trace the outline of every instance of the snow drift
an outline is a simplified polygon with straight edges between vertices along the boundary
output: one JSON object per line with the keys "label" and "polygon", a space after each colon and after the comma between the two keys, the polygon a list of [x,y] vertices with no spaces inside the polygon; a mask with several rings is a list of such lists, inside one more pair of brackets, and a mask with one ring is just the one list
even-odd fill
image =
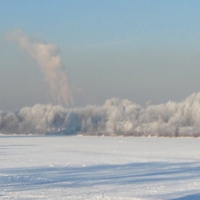
{"label": "snow drift", "polygon": [[200,136],[200,93],[197,93],[190,96],[180,103],[170,101],[165,104],[155,105],[151,105],[145,108],[135,103],[128,100],[120,100],[115,98],[108,100],[101,106],[97,106],[93,105],[80,108],[66,109],[62,106],[44,105],[38,104],[32,107],[25,107],[16,112],[8,112],[0,111],[0,132],[6,134],[62,134],[67,135],[72,134],[95,135],[110,135],[114,136],[118,135],[129,136],[168,136],[172,137],[185,136]]}

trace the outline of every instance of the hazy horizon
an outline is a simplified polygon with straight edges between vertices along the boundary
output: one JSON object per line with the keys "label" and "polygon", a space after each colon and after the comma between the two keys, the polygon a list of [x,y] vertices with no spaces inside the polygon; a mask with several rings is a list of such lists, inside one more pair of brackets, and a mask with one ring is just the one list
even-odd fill
{"label": "hazy horizon", "polygon": [[[200,2],[188,0],[184,1],[145,0],[141,1],[121,1],[117,0],[103,1],[90,0],[80,1],[67,0],[63,1],[22,1],[18,2],[13,0],[7,1],[2,0],[0,8],[0,64],[1,68],[0,79],[0,110],[11,111],[19,110],[26,106],[33,106],[37,104],[59,104],[66,107],[79,107],[93,104],[102,105],[108,99],[115,97],[121,99],[127,99],[143,106],[150,101],[154,104],[166,103],[170,100],[180,102],[192,94],[200,92],[200,86],[198,78],[200,61],[200,39],[199,12]],[[7,40],[6,35],[17,30],[23,32],[31,41],[35,41],[39,44],[55,45],[59,60],[59,70],[53,75],[59,76],[52,83],[42,67],[35,50],[34,56],[27,47],[20,48],[15,42]],[[63,79],[66,84],[64,91],[70,91],[70,95],[64,97],[67,92],[58,94],[59,89],[63,83],[59,77]],[[73,97],[73,104],[65,102],[71,102]]]}

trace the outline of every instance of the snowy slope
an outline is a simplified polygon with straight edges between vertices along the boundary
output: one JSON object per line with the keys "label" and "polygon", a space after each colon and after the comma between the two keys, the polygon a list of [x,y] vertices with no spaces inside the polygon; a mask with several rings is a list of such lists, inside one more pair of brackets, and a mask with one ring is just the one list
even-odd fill
{"label": "snowy slope", "polygon": [[99,137],[82,137],[78,136],[70,137],[30,137],[0,136],[0,199],[68,199],[72,200],[83,199],[91,200],[102,199],[106,200],[147,199],[200,199],[200,140],[197,138],[165,138]]}

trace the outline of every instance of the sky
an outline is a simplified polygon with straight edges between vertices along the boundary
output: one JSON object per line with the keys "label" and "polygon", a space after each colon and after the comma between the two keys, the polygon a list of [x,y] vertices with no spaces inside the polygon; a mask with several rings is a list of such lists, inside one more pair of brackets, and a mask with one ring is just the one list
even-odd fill
{"label": "sky", "polygon": [[61,103],[52,98],[50,85],[37,61],[15,42],[7,39],[6,35],[17,30],[23,33],[33,41],[39,41],[43,43],[56,45],[62,64],[61,72],[66,75],[73,100],[71,104],[62,106],[69,107],[78,107],[92,104],[101,105],[108,99],[113,98],[128,99],[143,106],[147,102],[154,104],[166,103],[170,100],[175,101],[181,101],[191,94],[200,92],[200,83],[199,79],[200,69],[200,1],[196,0],[92,0],[34,0],[8,1],[0,0],[0,110],[14,111],[26,106],[32,106],[36,104],[51,104],[55,105]]}

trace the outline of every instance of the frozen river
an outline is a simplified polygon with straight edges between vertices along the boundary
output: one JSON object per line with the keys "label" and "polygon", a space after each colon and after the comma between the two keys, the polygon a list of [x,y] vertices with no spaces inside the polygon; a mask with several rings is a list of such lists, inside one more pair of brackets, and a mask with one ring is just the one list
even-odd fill
{"label": "frozen river", "polygon": [[156,199],[178,199],[183,200],[196,199],[200,199],[200,138],[145,138],[123,137],[83,137],[79,136],[69,137],[60,137],[6,136],[0,136],[0,199],[62,199],[77,200],[81,199],[92,200],[103,199],[101,200]]}

